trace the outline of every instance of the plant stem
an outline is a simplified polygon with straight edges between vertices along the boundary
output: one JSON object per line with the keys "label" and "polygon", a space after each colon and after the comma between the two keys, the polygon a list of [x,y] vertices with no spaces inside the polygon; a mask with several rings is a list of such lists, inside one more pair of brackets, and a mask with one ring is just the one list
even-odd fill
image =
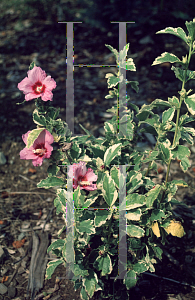
{"label": "plant stem", "polygon": [[112,217],[112,215],[109,221],[109,231],[107,245],[108,245],[107,252],[109,249],[109,244],[111,233]]}
{"label": "plant stem", "polygon": [[[153,161],[152,160],[149,164],[148,168],[146,172],[145,177],[148,175],[150,168],[151,165]],[[157,140],[154,150],[156,150],[156,149],[158,145],[158,140]],[[150,157],[150,154],[149,155]]]}
{"label": "plant stem", "polygon": [[70,163],[71,164],[72,164],[72,160],[66,150],[65,152],[67,157]]}
{"label": "plant stem", "polygon": [[[184,77],[182,84],[182,86],[180,94],[180,99],[179,108],[177,110],[176,127],[176,128],[172,145],[172,150],[175,145],[176,137],[177,139],[178,128],[179,120],[181,105],[183,101],[185,98],[185,91],[184,89],[186,81],[186,76],[187,72],[191,57],[192,53],[192,43],[190,43],[189,50],[188,60],[185,68]],[[168,180],[168,178],[172,159],[170,156],[168,163],[166,176],[165,181],[165,188],[166,188]],[[161,198],[161,202],[163,200],[165,193],[165,191],[164,190]]]}

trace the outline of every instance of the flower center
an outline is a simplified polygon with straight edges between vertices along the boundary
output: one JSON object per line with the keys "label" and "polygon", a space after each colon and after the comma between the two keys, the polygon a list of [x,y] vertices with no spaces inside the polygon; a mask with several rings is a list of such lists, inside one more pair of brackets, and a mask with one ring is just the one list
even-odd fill
{"label": "flower center", "polygon": [[34,152],[37,156],[42,157],[47,151],[44,147],[39,145],[38,148],[34,149],[33,152],[33,154]]}
{"label": "flower center", "polygon": [[78,184],[82,186],[92,185],[91,184],[88,180],[86,180],[85,176],[83,177],[79,176],[78,180]]}
{"label": "flower center", "polygon": [[85,186],[90,185],[92,184],[88,181],[78,181],[78,184],[82,186]]}
{"label": "flower center", "polygon": [[38,87],[40,86],[37,86],[36,91],[40,93],[41,93],[42,89],[42,86]]}
{"label": "flower center", "polygon": [[33,89],[35,93],[35,94],[39,94],[44,93],[45,89],[45,85],[42,85],[42,83],[38,81],[38,82],[35,83],[32,88],[33,88]]}

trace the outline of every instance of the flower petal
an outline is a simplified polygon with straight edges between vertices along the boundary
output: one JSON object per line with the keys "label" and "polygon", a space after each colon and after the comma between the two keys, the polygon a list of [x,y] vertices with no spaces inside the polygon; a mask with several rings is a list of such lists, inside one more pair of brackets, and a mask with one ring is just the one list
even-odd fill
{"label": "flower petal", "polygon": [[86,166],[86,162],[84,162],[80,161],[78,165],[78,168],[79,176],[84,176],[85,175],[87,171]]}
{"label": "flower petal", "polygon": [[25,95],[25,100],[27,101],[38,98],[39,97],[41,97],[41,94],[36,94],[33,92],[34,93],[29,93]]}
{"label": "flower petal", "polygon": [[18,89],[24,92],[24,94],[32,92],[32,82],[28,79],[30,78],[25,77],[19,84],[18,82]]}
{"label": "flower petal", "polygon": [[80,171],[78,166],[73,166],[73,176],[74,180],[78,180],[78,179],[80,175]]}
{"label": "flower petal", "polygon": [[39,67],[35,66],[32,70],[30,70],[27,72],[29,80],[34,84],[35,83],[38,81],[43,82],[46,77],[46,75],[45,71],[44,71]]}
{"label": "flower petal", "polygon": [[49,101],[47,100],[52,101],[53,95],[54,94],[50,91],[46,89],[46,91],[44,93],[40,94],[42,100],[45,101]]}
{"label": "flower petal", "polygon": [[31,131],[26,132],[28,133],[22,135],[22,138],[25,144],[27,145],[27,140],[28,136]]}
{"label": "flower petal", "polygon": [[49,131],[45,130],[46,131],[45,136],[45,141],[49,143],[50,144],[52,144],[54,141],[54,137],[53,136]]}
{"label": "flower petal", "polygon": [[24,159],[26,160],[31,159],[35,159],[36,157],[36,156],[33,152],[32,150],[34,149],[31,147],[29,149],[25,147],[24,149],[20,151],[20,159]]}
{"label": "flower petal", "polygon": [[51,133],[45,129],[39,134],[39,135],[37,139],[34,142],[33,147],[34,149],[40,144],[44,144],[45,146],[45,142],[48,142],[48,144],[52,144],[54,141],[54,139]]}
{"label": "flower petal", "polygon": [[68,173],[69,178],[71,175],[72,174],[73,174],[74,180],[78,180],[79,177],[83,177],[84,176],[86,172],[86,168],[85,164],[87,163],[83,162],[79,162],[78,164],[74,163],[75,164],[71,165]]}
{"label": "flower petal", "polygon": [[47,141],[45,144],[45,149],[46,147],[47,151],[44,156],[44,158],[49,158],[51,155],[51,151],[52,153],[53,148]]}
{"label": "flower petal", "polygon": [[73,188],[76,189],[78,186],[78,181],[77,181],[73,184]]}
{"label": "flower petal", "polygon": [[43,81],[43,83],[46,87],[48,90],[52,90],[52,89],[56,88],[56,83],[54,79],[52,78],[50,77],[52,76],[47,76]]}
{"label": "flower petal", "polygon": [[97,181],[97,174],[96,176],[91,168],[88,168],[86,175],[85,175],[87,180],[92,182],[93,181]]}
{"label": "flower petal", "polygon": [[34,161],[32,162],[34,166],[41,166],[43,162],[44,158],[45,157],[41,157],[37,156],[36,159],[32,160]]}

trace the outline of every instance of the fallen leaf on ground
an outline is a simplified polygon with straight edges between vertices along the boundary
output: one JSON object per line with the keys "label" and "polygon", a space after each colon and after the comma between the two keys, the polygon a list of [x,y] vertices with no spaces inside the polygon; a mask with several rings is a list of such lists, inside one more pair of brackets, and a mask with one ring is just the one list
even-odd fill
{"label": "fallen leaf on ground", "polygon": [[18,241],[14,241],[12,244],[14,248],[20,248],[24,245],[25,241],[25,237],[24,239]]}

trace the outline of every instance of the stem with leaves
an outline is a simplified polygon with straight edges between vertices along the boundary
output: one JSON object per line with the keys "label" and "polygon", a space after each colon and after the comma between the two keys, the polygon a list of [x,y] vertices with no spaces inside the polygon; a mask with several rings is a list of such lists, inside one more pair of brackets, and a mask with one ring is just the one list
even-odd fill
{"label": "stem with leaves", "polygon": [[[192,45],[193,43],[191,42],[189,47],[189,51],[188,58],[185,68],[184,77],[182,84],[182,87],[180,93],[179,91],[180,96],[180,100],[179,107],[177,110],[176,124],[174,137],[173,141],[172,148],[175,147],[175,142],[177,137],[178,129],[179,120],[181,107],[182,103],[186,96],[185,84],[186,82],[186,76],[187,72],[191,57],[193,53],[192,52]],[[170,168],[172,158],[170,157],[169,161],[168,162],[167,171],[165,181],[165,189],[167,185]],[[163,199],[165,194],[165,190],[162,195],[161,202]]]}

